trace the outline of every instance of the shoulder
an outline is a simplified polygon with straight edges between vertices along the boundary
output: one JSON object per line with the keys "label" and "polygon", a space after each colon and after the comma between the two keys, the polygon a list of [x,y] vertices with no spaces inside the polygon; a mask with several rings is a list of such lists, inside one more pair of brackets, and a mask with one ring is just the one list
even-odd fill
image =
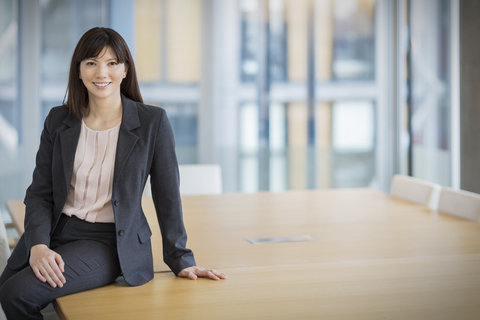
{"label": "shoulder", "polygon": [[137,107],[138,113],[140,118],[146,118],[152,120],[156,120],[156,119],[160,120],[161,118],[166,117],[166,113],[164,109],[158,106],[156,106],[145,104],[138,102],[137,103]]}
{"label": "shoulder", "polygon": [[141,126],[154,127],[158,128],[166,125],[170,125],[166,112],[162,107],[136,102],[139,121]]}
{"label": "shoulder", "polygon": [[48,118],[55,118],[53,119],[59,118],[63,119],[67,117],[68,117],[69,112],[67,107],[63,105],[59,105],[61,106],[56,106],[50,109],[49,113],[47,117]]}
{"label": "shoulder", "polygon": [[148,137],[149,140],[154,141],[161,141],[161,145],[165,145],[166,141],[174,141],[174,137],[172,128],[167,116],[166,111],[162,108],[158,106],[150,105],[137,102],[137,111],[140,125],[139,130]]}
{"label": "shoulder", "polygon": [[51,109],[45,120],[45,125],[51,129],[53,129],[63,125],[64,120],[68,118],[69,112],[66,106],[56,106]]}
{"label": "shoulder", "polygon": [[132,100],[122,95],[122,98],[124,110],[124,117],[122,121],[126,129],[136,129],[140,132],[146,132],[150,135],[163,130],[168,130],[170,126],[165,110],[163,108],[156,106],[147,104]]}

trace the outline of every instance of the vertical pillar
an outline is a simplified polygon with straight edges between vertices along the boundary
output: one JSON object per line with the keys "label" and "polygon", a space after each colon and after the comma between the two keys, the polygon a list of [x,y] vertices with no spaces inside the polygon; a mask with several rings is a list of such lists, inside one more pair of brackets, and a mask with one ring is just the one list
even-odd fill
{"label": "vertical pillar", "polygon": [[376,174],[374,186],[382,191],[389,192],[391,180],[397,166],[396,162],[398,161],[397,150],[397,142],[396,135],[399,131],[397,125],[395,110],[397,103],[397,79],[396,66],[397,56],[399,48],[397,44],[397,16],[396,11],[397,5],[396,1],[378,1],[376,4],[375,20],[376,72],[377,101],[376,106],[377,113],[376,133]]}
{"label": "vertical pillar", "polygon": [[307,187],[314,190],[317,186],[316,149],[316,128],[315,124],[316,96],[315,91],[316,85],[315,49],[315,0],[309,0],[305,9],[308,10],[307,27],[307,108],[307,141],[308,139],[307,148]]}
{"label": "vertical pillar", "polygon": [[460,47],[460,149],[460,188],[471,192],[480,193],[480,172],[479,168],[480,160],[480,91],[478,88],[480,81],[480,69],[475,67],[480,65],[480,44],[477,40],[480,27],[480,2],[475,0],[464,0],[459,1]]}
{"label": "vertical pillar", "polygon": [[41,11],[39,1],[19,0],[19,78],[21,118],[22,142],[22,166],[23,170],[22,185],[26,188],[31,182],[32,174],[35,164],[35,156],[38,149],[41,130],[41,100],[39,88],[40,86],[40,51],[41,37],[40,33],[41,27]]}
{"label": "vertical pillar", "polygon": [[215,89],[214,85],[215,79],[215,62],[216,52],[214,52],[215,37],[215,0],[202,0],[201,39],[201,69],[200,98],[198,112],[198,158],[200,163],[210,163],[214,162],[214,116],[213,112],[215,103]]}
{"label": "vertical pillar", "polygon": [[259,20],[258,18],[259,35],[257,45],[258,50],[257,60],[259,67],[257,77],[257,101],[259,113],[259,148],[258,152],[259,170],[259,190],[269,190],[269,161],[270,157],[269,150],[270,141],[269,132],[269,118],[270,96],[271,77],[270,68],[270,44],[269,5],[268,0],[259,1]]}

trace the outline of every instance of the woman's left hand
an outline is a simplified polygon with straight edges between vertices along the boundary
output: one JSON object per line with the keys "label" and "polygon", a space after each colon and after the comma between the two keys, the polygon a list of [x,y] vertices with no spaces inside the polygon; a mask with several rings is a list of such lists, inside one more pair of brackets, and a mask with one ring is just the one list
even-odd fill
{"label": "woman's left hand", "polygon": [[217,271],[213,269],[210,269],[194,266],[183,269],[184,270],[179,271],[178,276],[188,278],[195,280],[199,277],[206,277],[215,280],[227,279],[227,275],[221,272]]}

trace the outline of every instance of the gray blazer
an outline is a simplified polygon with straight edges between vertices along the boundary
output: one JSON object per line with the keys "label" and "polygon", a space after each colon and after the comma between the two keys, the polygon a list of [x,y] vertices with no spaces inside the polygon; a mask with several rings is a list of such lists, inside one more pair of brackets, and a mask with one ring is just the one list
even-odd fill
{"label": "gray blazer", "polygon": [[[179,191],[179,175],[172,130],[164,109],[133,101],[122,95],[123,109],[123,116],[118,139],[114,170],[112,198],[112,202],[115,219],[117,248],[120,265],[125,281],[131,285],[141,285],[153,279],[153,259],[150,238],[152,234],[141,206],[142,193],[149,173],[151,177],[152,195],[162,235],[164,261],[175,274],[187,267],[196,265],[193,254],[186,246],[187,237],[183,222],[181,202]],[[26,206],[25,231],[10,258],[8,262],[10,269],[22,268],[28,262],[30,248],[37,244],[50,244],[50,238],[56,227],[65,204],[72,176],[75,154],[81,127],[81,119],[68,117],[68,110],[62,106],[52,108],[46,119],[36,160],[32,183],[27,190],[24,202]]]}

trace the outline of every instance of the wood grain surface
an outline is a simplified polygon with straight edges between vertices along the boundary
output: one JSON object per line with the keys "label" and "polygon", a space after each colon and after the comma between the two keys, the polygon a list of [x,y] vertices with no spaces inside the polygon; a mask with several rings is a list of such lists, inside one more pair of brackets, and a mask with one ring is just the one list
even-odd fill
{"label": "wood grain surface", "polygon": [[425,320],[477,319],[480,314],[480,255],[426,257],[315,263],[288,265],[224,268],[229,275],[228,280],[216,281],[201,279],[194,281],[176,277],[170,273],[156,273],[154,280],[141,287],[127,287],[123,281],[98,289],[64,297],[57,301],[70,320],[131,319],[361,319],[370,320],[374,319]]}
{"label": "wood grain surface", "polygon": [[[184,219],[189,237],[188,246],[194,251],[198,265],[220,269],[229,275],[228,280],[216,281],[201,279],[194,281],[175,277],[163,262],[161,256],[161,238],[151,198],[144,196],[143,207],[153,232],[152,241],[156,274],[154,280],[141,287],[129,287],[120,279],[115,283],[105,287],[57,299],[55,306],[61,319],[327,319],[480,319],[480,223],[474,222],[431,210],[424,206],[410,203],[370,189],[331,189],[327,190],[293,191],[279,193],[231,194],[183,197]],[[244,238],[278,237],[308,235],[315,237],[318,241],[282,243],[250,244]]]}

